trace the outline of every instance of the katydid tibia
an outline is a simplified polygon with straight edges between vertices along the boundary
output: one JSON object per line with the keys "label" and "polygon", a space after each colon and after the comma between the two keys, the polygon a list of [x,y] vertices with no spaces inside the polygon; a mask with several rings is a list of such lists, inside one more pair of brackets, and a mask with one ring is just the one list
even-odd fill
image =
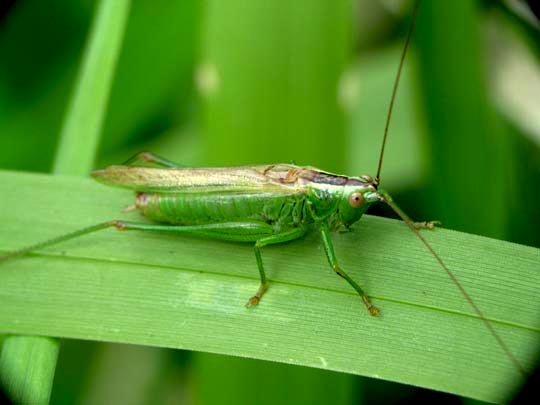
{"label": "katydid tibia", "polygon": [[287,242],[300,238],[314,225],[318,230],[330,267],[358,293],[371,315],[376,315],[380,312],[372,303],[366,292],[340,267],[334,249],[330,232],[349,227],[360,219],[370,205],[377,202],[384,202],[398,214],[427,247],[458,288],[516,368],[524,375],[523,368],[460,283],[417,229],[424,228],[434,229],[435,222],[413,223],[385,191],[379,189],[381,168],[391,115],[404,60],[418,10],[418,1],[401,57],[390,103],[376,177],[369,176],[351,177],[329,173],[316,168],[285,164],[278,164],[215,168],[184,168],[170,161],[147,152],[138,154],[123,165],[109,167],[92,173],[95,179],[105,184],[135,190],[137,202],[129,209],[136,209],[156,223],[152,224],[114,220],[105,222],[0,256],[0,262],[19,255],[106,228],[115,227],[120,230],[145,230],[189,234],[231,241],[253,243],[260,282],[258,290],[247,302],[248,307],[258,304],[268,286],[261,251],[265,246]]}

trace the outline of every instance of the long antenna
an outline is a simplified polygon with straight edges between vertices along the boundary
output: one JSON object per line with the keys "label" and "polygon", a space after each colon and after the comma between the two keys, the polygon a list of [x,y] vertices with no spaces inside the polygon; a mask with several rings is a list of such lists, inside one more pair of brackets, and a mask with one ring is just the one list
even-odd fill
{"label": "long antenna", "polygon": [[[429,243],[421,234],[411,219],[395,204],[390,196],[385,191],[378,191],[379,199],[387,204],[407,225],[426,247],[435,258],[453,282],[481,320],[518,371],[524,376],[526,376],[526,371],[494,328],[490,321],[486,318],[481,310],[456,277]],[[377,187],[380,185],[380,177],[383,159],[387,137],[395,100],[403,66],[408,47],[415,25],[420,3],[420,0],[416,0],[413,13],[406,40],[401,56],[389,106],[382,144],[379,159],[377,173],[374,182]]]}
{"label": "long antenna", "polygon": [[486,318],[481,310],[456,277],[443,261],[441,257],[437,254],[433,248],[415,226],[412,220],[395,204],[390,196],[385,191],[378,192],[379,198],[389,206],[408,226],[423,243],[439,263],[456,286],[485,325],[486,327],[518,371],[524,376],[527,376],[526,371],[494,328],[490,321]]}
{"label": "long antenna", "polygon": [[[524,376],[526,376],[526,371],[494,328],[490,321],[486,318],[481,310],[456,277],[446,265],[442,259],[433,248],[421,234],[411,219],[395,204],[390,196],[385,191],[379,191],[379,196],[380,200],[386,203],[407,225],[422,242],[439,263],[481,320],[518,371]],[[387,138],[395,100],[402,70],[409,43],[413,33],[419,9],[420,0],[416,0],[414,7],[412,18],[403,50],[401,56],[389,106],[382,144],[379,159],[377,173],[374,182],[378,188],[380,181],[380,177],[386,142]]]}
{"label": "long antenna", "polygon": [[420,0],[416,0],[413,13],[412,20],[408,32],[404,47],[402,52],[398,69],[394,83],[392,94],[390,101],[384,133],[380,154],[378,165],[377,173],[375,179],[375,184],[379,185],[380,181],[380,177],[386,142],[394,104],[400,79],[403,66],[409,43],[413,33],[418,12],[420,3]]}

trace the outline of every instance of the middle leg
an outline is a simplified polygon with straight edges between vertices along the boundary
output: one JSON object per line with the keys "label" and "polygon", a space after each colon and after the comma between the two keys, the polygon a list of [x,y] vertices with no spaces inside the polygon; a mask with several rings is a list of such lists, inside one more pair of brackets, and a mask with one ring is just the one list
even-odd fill
{"label": "middle leg", "polygon": [[306,227],[300,227],[279,233],[257,240],[254,247],[260,278],[260,285],[255,295],[250,298],[246,304],[246,307],[250,307],[258,304],[268,286],[265,273],[260,249],[265,246],[273,244],[277,244],[286,242],[300,238],[306,233]]}

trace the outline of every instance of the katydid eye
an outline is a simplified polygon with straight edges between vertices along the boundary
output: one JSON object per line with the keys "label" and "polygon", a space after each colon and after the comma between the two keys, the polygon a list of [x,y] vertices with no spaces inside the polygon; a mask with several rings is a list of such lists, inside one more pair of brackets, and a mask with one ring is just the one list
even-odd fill
{"label": "katydid eye", "polygon": [[355,208],[359,208],[364,202],[365,201],[363,196],[362,193],[358,192],[357,192],[350,194],[349,201],[351,207]]}

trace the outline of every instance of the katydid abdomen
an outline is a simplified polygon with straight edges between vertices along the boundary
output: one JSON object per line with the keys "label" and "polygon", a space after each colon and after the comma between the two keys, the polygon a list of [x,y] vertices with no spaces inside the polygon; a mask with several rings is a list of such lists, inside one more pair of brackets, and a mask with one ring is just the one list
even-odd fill
{"label": "katydid abdomen", "polygon": [[193,225],[212,224],[226,222],[246,222],[253,221],[262,222],[272,226],[273,232],[278,233],[288,228],[304,225],[313,222],[307,210],[306,201],[306,196],[299,193],[283,196],[270,193],[193,193],[177,194],[137,193],[136,206],[144,216],[158,222],[180,225]]}

